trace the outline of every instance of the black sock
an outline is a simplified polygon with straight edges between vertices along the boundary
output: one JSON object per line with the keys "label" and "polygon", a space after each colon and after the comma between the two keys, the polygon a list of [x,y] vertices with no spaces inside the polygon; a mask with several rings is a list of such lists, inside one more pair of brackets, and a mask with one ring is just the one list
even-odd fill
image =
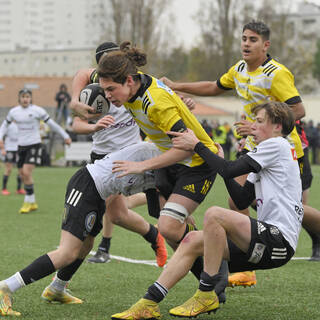
{"label": "black sock", "polygon": [[150,223],[150,228],[146,235],[143,236],[145,240],[152,244],[155,244],[157,239],[158,233],[158,229],[154,226],[151,224]]}
{"label": "black sock", "polygon": [[146,299],[148,299],[158,303],[162,301],[164,299],[168,292],[168,290],[159,283],[157,282],[156,282],[150,286],[147,291],[147,292],[144,297]]}
{"label": "black sock", "polygon": [[304,228],[307,232],[311,238],[312,240],[312,244],[315,245],[320,246],[320,235],[319,233],[315,233],[311,231],[304,227]]}
{"label": "black sock", "polygon": [[112,240],[111,236],[110,238],[103,237],[98,247],[98,249],[104,252],[109,253],[111,242],[111,238]]}
{"label": "black sock", "polygon": [[3,185],[2,189],[6,189],[7,188],[7,184],[9,176],[5,175],[3,175]]}
{"label": "black sock", "polygon": [[27,195],[31,195],[34,194],[34,185],[32,184],[28,185],[25,185],[24,188],[26,192]]}
{"label": "black sock", "polygon": [[203,257],[201,256],[199,256],[194,262],[190,270],[195,276],[199,281],[200,279],[200,277],[203,270]]}
{"label": "black sock", "polygon": [[82,264],[84,260],[79,258],[67,266],[63,268],[58,271],[57,276],[60,280],[67,281],[69,281],[81,265]]}
{"label": "black sock", "polygon": [[20,272],[20,274],[25,284],[27,285],[38,280],[43,278],[49,275],[54,272],[55,272],[55,268],[50,258],[46,253],[45,255],[41,256],[35,260],[28,266]]}
{"label": "black sock", "polygon": [[212,291],[215,289],[215,285],[220,281],[221,277],[221,276],[219,273],[214,275],[215,276],[211,276],[204,271],[201,273],[201,277],[199,285],[199,290],[204,291]]}
{"label": "black sock", "polygon": [[20,190],[21,188],[22,180],[20,176],[21,175],[17,175],[17,190]]}
{"label": "black sock", "polygon": [[228,278],[229,272],[228,263],[226,260],[222,260],[219,270],[220,280],[216,283],[215,287],[215,291],[217,295],[224,291],[228,284]]}

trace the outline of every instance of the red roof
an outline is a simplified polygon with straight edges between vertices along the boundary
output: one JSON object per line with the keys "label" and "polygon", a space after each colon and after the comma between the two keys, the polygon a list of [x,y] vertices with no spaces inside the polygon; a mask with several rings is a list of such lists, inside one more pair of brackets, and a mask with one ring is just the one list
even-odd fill
{"label": "red roof", "polygon": [[221,116],[225,116],[232,115],[232,113],[218,108],[213,106],[211,106],[201,103],[196,102],[196,106],[193,112],[196,115],[200,115],[207,116],[205,115]]}

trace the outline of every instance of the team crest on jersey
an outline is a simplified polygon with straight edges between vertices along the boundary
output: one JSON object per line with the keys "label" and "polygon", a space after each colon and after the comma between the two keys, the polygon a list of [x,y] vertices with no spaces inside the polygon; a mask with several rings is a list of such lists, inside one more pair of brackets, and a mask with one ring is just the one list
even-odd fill
{"label": "team crest on jersey", "polygon": [[85,227],[88,233],[92,231],[93,228],[96,221],[97,215],[97,213],[93,211],[88,214],[87,215],[85,221]]}
{"label": "team crest on jersey", "polygon": [[161,81],[158,79],[157,78],[157,82],[156,80],[158,87],[165,89],[168,93],[172,95],[173,93],[173,91],[166,85]]}

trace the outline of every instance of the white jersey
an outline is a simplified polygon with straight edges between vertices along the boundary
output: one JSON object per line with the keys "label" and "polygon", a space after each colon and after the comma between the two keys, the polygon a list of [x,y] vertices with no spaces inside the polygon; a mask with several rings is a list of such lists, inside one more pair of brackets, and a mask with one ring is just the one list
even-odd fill
{"label": "white jersey", "polygon": [[5,137],[4,143],[4,147],[6,151],[17,151],[18,149],[18,128],[15,122],[13,122],[8,126],[6,126],[6,121],[3,121],[3,122],[0,128],[0,139],[1,141]]}
{"label": "white jersey", "polygon": [[301,228],[301,223],[303,218],[302,193],[301,181],[298,163],[294,158],[294,148],[291,147],[287,140],[281,137],[274,137],[266,140],[262,142],[252,151],[246,154],[256,161],[261,166],[261,170],[257,173],[250,173],[247,180],[255,185],[255,189],[257,205],[257,219],[276,226],[277,226],[295,251],[297,244],[299,235]]}
{"label": "white jersey", "polygon": [[69,138],[69,135],[58,125],[53,121],[45,110],[41,107],[31,104],[27,107],[17,106],[11,109],[8,114],[6,118],[7,125],[14,121],[17,125],[18,129],[18,146],[27,146],[41,143],[40,126],[40,120],[42,120],[48,124],[50,128],[57,132],[65,139]]}
{"label": "white jersey", "polygon": [[117,160],[139,161],[143,161],[159,155],[159,151],[153,143],[143,142],[139,142],[139,143],[131,145],[120,150],[109,154],[100,160],[96,160],[93,164],[89,164],[86,166],[94,181],[96,187],[102,199],[105,199],[111,195],[121,193],[126,196],[140,192],[151,188],[155,188],[155,181],[153,173],[149,171],[142,174],[130,174],[121,178],[117,178],[118,173],[112,173],[113,162]]}
{"label": "white jersey", "polygon": [[92,137],[93,138],[92,151],[97,154],[107,154],[116,151],[132,144],[138,143],[141,140],[139,128],[129,112],[124,106],[119,107],[119,108],[110,103],[110,109],[108,115],[113,116],[115,120],[115,124],[109,127],[94,133]]}
{"label": "white jersey", "polygon": [[28,107],[17,106],[11,109],[8,114],[6,119],[8,123],[15,121],[18,127],[19,132],[18,139],[18,146],[26,146],[41,143],[40,130],[39,131],[40,124],[40,120],[47,121],[50,117],[44,109],[38,106],[30,104]]}

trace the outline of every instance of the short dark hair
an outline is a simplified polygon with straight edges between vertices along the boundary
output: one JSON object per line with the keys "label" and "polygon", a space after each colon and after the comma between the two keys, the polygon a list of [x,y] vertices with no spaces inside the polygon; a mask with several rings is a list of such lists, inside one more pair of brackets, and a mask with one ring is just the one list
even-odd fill
{"label": "short dark hair", "polygon": [[248,29],[262,36],[263,40],[269,40],[270,38],[270,30],[268,26],[263,22],[261,21],[257,21],[253,20],[243,26],[243,32]]}
{"label": "short dark hair", "polygon": [[292,110],[290,106],[283,102],[274,101],[270,101],[253,107],[252,112],[256,115],[260,110],[264,109],[268,117],[273,124],[281,124],[282,126],[282,132],[283,136],[287,136],[294,128],[295,123],[295,119]]}
{"label": "short dark hair", "polygon": [[31,95],[32,97],[32,91],[31,90],[27,88],[24,88],[20,90],[18,94],[19,97],[22,95],[27,93]]}
{"label": "short dark hair", "polygon": [[97,64],[98,64],[100,60],[104,53],[106,53],[110,51],[118,50],[121,48],[118,45],[112,42],[105,42],[101,44],[96,48],[96,56],[95,54]]}

